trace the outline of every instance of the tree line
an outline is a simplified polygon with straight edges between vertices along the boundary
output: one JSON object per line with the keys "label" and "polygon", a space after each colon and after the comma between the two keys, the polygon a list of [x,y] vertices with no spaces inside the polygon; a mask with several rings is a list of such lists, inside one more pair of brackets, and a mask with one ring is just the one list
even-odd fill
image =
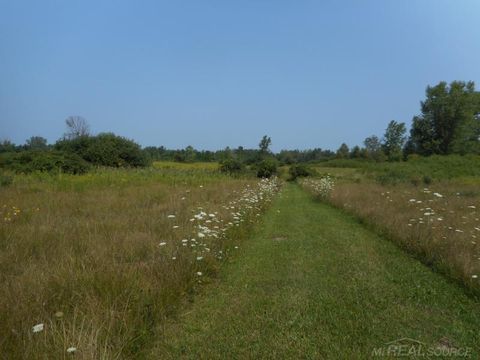
{"label": "tree line", "polygon": [[350,148],[343,142],[336,152],[319,148],[304,150],[282,150],[277,153],[270,152],[271,138],[264,136],[256,149],[248,149],[241,146],[234,148],[227,147],[218,151],[198,150],[189,145],[184,149],[168,149],[163,146],[148,146],[144,148],[132,140],[110,133],[92,135],[87,121],[79,116],[71,116],[65,120],[66,131],[62,138],[53,144],[48,144],[46,139],[40,136],[32,136],[22,145],[16,145],[6,140],[0,142],[0,168],[8,168],[23,172],[58,169],[68,172],[79,173],[87,171],[92,166],[127,167],[146,167],[153,161],[201,162],[220,162],[224,169],[237,169],[244,166],[264,164],[266,168],[271,168],[274,164],[292,164],[325,161],[333,159],[362,159],[374,161],[394,161],[407,160],[413,153],[421,156],[459,154],[480,154],[480,92],[476,91],[474,82],[453,81],[449,84],[442,82],[434,86],[427,86],[425,97],[420,106],[421,113],[413,117],[409,135],[405,123],[393,120],[389,122],[382,137],[372,135],[363,140],[363,145]]}
{"label": "tree line", "polygon": [[337,158],[366,158],[378,161],[388,160],[393,161],[406,160],[409,155],[416,154],[421,156],[458,154],[462,155],[471,154],[480,154],[480,92],[476,91],[474,82],[453,81],[449,84],[441,82],[435,86],[428,86],[426,90],[426,99],[421,102],[421,113],[413,117],[409,135],[407,136],[406,125],[392,120],[387,127],[382,140],[373,135],[364,140],[364,147],[356,146],[350,150],[346,144],[342,144],[336,153]]}

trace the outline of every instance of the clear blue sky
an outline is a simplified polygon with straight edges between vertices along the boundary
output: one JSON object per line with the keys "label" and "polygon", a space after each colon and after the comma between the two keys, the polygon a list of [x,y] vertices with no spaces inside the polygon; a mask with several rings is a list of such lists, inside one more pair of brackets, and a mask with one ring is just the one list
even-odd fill
{"label": "clear blue sky", "polygon": [[388,121],[394,119],[409,124],[413,115],[417,114],[426,86],[444,80],[474,80],[480,89],[480,0],[378,0],[372,1],[308,0],[288,1],[279,0],[101,1],[48,1],[0,0],[0,138],[22,143],[32,135],[40,135],[53,142],[65,132],[64,119],[70,115],[80,115],[86,118],[95,133],[109,131],[131,138],[143,145],[162,145],[172,148],[182,148],[188,145],[201,149],[214,149],[239,146],[256,147],[263,133],[272,136],[273,149],[318,147],[335,149],[344,141],[350,145],[361,144],[365,137],[372,134],[382,135]]}

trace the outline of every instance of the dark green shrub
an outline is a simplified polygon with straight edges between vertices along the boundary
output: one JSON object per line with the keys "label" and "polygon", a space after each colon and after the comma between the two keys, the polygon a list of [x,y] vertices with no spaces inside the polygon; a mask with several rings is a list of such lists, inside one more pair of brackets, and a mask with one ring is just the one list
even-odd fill
{"label": "dark green shrub", "polygon": [[238,160],[231,158],[223,161],[220,165],[220,171],[224,173],[233,174],[237,174],[241,173],[244,169],[244,165]]}
{"label": "dark green shrub", "polygon": [[425,185],[430,185],[432,182],[432,178],[430,176],[426,175],[423,177],[423,181]]}
{"label": "dark green shrub", "polygon": [[1,156],[0,161],[0,167],[17,172],[28,173],[36,171],[49,172],[57,172],[59,171],[74,174],[81,174],[87,172],[91,166],[87,162],[75,154],[58,151],[24,151],[19,153],[7,153]]}
{"label": "dark green shrub", "polygon": [[277,162],[274,160],[266,159],[268,160],[263,160],[257,164],[256,168],[257,172],[257,177],[262,178],[269,178],[277,173]]}
{"label": "dark green shrub", "polygon": [[117,136],[112,133],[103,133],[96,136],[84,136],[69,140],[60,140],[54,148],[71,153],[76,154],[93,165],[113,167],[144,167],[148,165],[149,161],[146,153],[142,151],[140,146],[133,141],[120,136]]}
{"label": "dark green shrub", "polygon": [[290,176],[289,180],[293,181],[297,179],[299,177],[307,177],[312,175],[312,171],[310,168],[303,164],[296,164],[291,166],[290,165],[289,172]]}
{"label": "dark green shrub", "polygon": [[399,171],[391,170],[389,170],[377,176],[376,179],[380,184],[385,185],[394,185],[398,183],[403,182],[407,180],[407,175]]}

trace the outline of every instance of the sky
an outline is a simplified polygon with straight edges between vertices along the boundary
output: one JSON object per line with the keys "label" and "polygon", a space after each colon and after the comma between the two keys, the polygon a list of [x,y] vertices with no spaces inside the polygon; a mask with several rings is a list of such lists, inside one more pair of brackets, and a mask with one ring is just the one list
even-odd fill
{"label": "sky", "polygon": [[31,136],[43,136],[52,144],[65,133],[65,119],[72,115],[84,116],[94,133],[111,132],[133,139],[142,145],[181,148],[191,145],[199,149],[218,149],[237,146],[256,147],[264,133],[272,137],[272,150],[318,147],[335,150],[343,141],[350,145],[361,145],[365,137],[375,134],[381,137],[390,119],[410,124],[413,116],[419,113],[426,86],[442,81],[473,80],[480,85],[480,1],[476,0],[310,0],[211,0],[141,1],[65,0],[51,1],[0,0],[0,137],[21,144]]}

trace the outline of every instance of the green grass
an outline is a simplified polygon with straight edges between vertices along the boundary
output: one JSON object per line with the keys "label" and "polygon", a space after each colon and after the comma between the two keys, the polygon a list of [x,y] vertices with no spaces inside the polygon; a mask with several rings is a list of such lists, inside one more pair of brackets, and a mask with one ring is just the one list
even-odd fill
{"label": "green grass", "polygon": [[476,299],[467,296],[462,289],[407,255],[389,241],[364,228],[353,218],[327,205],[315,201],[297,186],[290,183],[264,217],[264,222],[251,239],[243,243],[235,260],[224,268],[217,283],[209,286],[179,318],[167,326],[151,357],[162,358],[220,359],[225,358],[260,358],[283,359],[292,358],[371,359],[373,349],[393,340],[406,337],[422,341],[429,347],[471,347],[472,357],[477,359],[480,354],[480,335],[478,331],[480,320],[480,306]]}
{"label": "green grass", "polygon": [[186,163],[170,161],[153,161],[153,167],[159,169],[166,169],[195,170],[204,170],[219,171],[219,164],[216,162],[200,162]]}
{"label": "green grass", "polygon": [[415,157],[407,161],[397,162],[389,162],[377,163],[363,160],[343,159],[338,159],[318,164],[314,167],[320,170],[325,167],[330,168],[350,168],[369,175],[386,179],[386,180],[407,181],[422,181],[426,177],[437,180],[461,179],[468,182],[475,181],[477,183],[480,176],[480,156],[476,155],[468,155],[464,156],[454,155],[448,156]]}

